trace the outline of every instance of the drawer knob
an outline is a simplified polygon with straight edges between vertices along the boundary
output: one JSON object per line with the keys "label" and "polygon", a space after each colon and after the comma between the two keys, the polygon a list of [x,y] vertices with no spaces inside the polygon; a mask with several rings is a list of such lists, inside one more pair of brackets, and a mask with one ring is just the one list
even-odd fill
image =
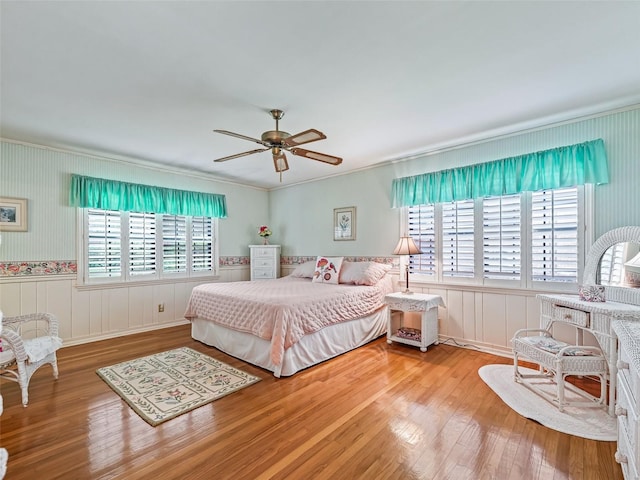
{"label": "drawer knob", "polygon": [[621,360],[618,360],[616,364],[617,369],[621,370],[622,369],[629,369],[629,363]]}
{"label": "drawer knob", "polygon": [[615,408],[615,415],[619,417],[622,416],[627,416],[627,409],[623,407],[620,405],[616,405]]}
{"label": "drawer knob", "polygon": [[617,463],[621,464],[625,463],[624,464],[628,463],[628,459],[626,455],[618,451],[616,451],[615,454],[615,459]]}

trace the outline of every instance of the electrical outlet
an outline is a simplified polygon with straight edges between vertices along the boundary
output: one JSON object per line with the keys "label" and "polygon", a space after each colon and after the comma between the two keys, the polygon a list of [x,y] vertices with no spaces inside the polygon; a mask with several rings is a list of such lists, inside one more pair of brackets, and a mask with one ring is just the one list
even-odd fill
{"label": "electrical outlet", "polygon": [[163,313],[165,308],[163,303],[159,304],[158,305],[158,312],[162,313],[162,311]]}

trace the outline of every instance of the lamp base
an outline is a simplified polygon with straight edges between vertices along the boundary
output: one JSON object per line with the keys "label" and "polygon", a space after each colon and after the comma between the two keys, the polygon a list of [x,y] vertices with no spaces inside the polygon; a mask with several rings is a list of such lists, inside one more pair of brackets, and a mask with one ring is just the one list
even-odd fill
{"label": "lamp base", "polygon": [[409,295],[415,293],[408,289],[406,289],[401,292],[401,293],[405,295]]}

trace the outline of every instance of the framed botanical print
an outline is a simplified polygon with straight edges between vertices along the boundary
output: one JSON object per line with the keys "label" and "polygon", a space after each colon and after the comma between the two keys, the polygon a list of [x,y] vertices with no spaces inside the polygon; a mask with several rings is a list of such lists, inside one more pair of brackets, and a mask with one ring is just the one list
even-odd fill
{"label": "framed botanical print", "polygon": [[334,241],[355,240],[356,238],[356,207],[352,206],[353,207],[334,208]]}

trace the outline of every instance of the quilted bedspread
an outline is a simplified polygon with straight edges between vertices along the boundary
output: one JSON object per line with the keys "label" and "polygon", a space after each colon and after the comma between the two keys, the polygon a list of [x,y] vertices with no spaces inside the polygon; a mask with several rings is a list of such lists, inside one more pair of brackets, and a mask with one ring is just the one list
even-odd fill
{"label": "quilted bedspread", "polygon": [[227,328],[250,333],[271,342],[271,360],[276,365],[280,365],[284,351],[304,336],[327,326],[365,316],[375,312],[383,306],[384,296],[393,290],[391,276],[386,276],[374,286],[340,285],[313,283],[310,279],[287,277],[271,280],[203,284],[193,289],[185,314],[186,319],[199,318],[214,322]]}

